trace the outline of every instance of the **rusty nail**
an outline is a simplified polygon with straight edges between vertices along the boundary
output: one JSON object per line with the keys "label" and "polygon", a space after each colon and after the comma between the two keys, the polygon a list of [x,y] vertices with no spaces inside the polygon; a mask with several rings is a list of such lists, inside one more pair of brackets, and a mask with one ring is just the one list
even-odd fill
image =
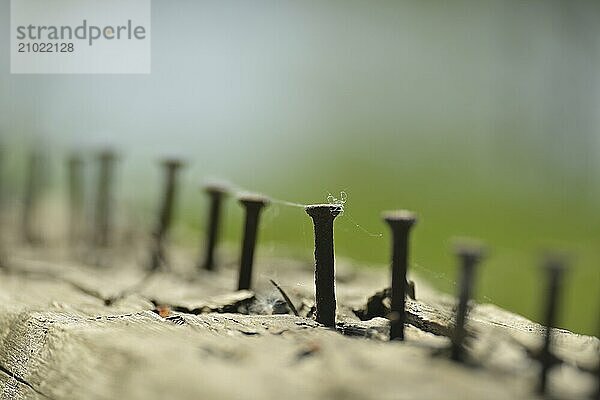
{"label": "rusty nail", "polygon": [[595,393],[591,395],[591,397],[597,400],[600,400],[600,358],[597,363],[595,372],[596,374],[596,389]]}
{"label": "rusty nail", "polygon": [[111,208],[113,184],[114,164],[116,160],[116,153],[110,149],[105,149],[98,154],[99,167],[98,174],[95,219],[94,244],[98,247],[106,247],[110,244],[111,218]]}
{"label": "rusty nail", "polygon": [[183,166],[183,162],[178,159],[167,159],[162,162],[165,173],[165,185],[160,212],[156,227],[153,233],[153,238],[154,242],[151,252],[150,270],[158,270],[165,258],[164,249],[164,240],[172,223],[172,219],[174,204],[177,188],[177,172]]}
{"label": "rusty nail", "polygon": [[548,374],[555,364],[555,358],[551,350],[552,340],[552,330],[556,323],[556,318],[559,295],[563,274],[565,270],[565,262],[563,256],[553,255],[547,255],[543,263],[543,268],[547,274],[548,278],[548,285],[546,289],[546,303],[544,313],[545,334],[540,356],[541,365],[540,376],[538,391],[541,395],[547,393],[548,379]]}
{"label": "rusty nail", "polygon": [[5,174],[5,167],[6,149],[3,143],[0,143],[0,210],[4,211],[4,207],[7,199],[6,187],[5,182],[6,175]]}
{"label": "rusty nail", "polygon": [[316,321],[328,327],[336,327],[336,310],[334,256],[334,248],[333,225],[334,220],[343,210],[342,205],[332,204],[318,204],[316,205],[310,205],[305,208],[306,213],[312,218],[314,226],[315,248],[314,252],[315,262],[315,286],[316,308]]}
{"label": "rusty nail", "polygon": [[466,337],[466,332],[465,325],[468,312],[468,303],[472,295],[472,289],[474,281],[475,269],[476,266],[483,256],[484,251],[483,246],[474,241],[465,241],[457,245],[456,252],[461,261],[462,269],[459,287],[459,297],[454,332],[452,337],[451,354],[451,358],[456,361],[464,361],[464,341]]}
{"label": "rusty nail", "polygon": [[600,400],[600,360],[599,360],[597,365],[596,372],[597,388],[595,396],[596,400]]}
{"label": "rusty nail", "polygon": [[[600,400],[600,355],[599,353],[599,358],[596,369],[596,374],[597,386],[595,395],[596,400]],[[599,328],[598,335],[600,338],[600,330]]]}
{"label": "rusty nail", "polygon": [[409,234],[412,227],[416,222],[416,217],[412,212],[402,210],[383,213],[383,220],[390,226],[392,233],[392,256],[391,299],[391,311],[396,316],[390,319],[390,339],[404,340],[405,306],[405,299],[407,292],[408,284],[406,279],[408,264],[408,254]]}
{"label": "rusty nail", "polygon": [[223,198],[227,195],[228,191],[226,187],[217,185],[207,185],[204,189],[210,199],[210,206],[208,222],[204,257],[202,261],[199,262],[199,269],[203,269],[211,271],[215,269],[215,251],[217,246],[219,235],[220,221]]}
{"label": "rusty nail", "polygon": [[81,232],[81,225],[83,218],[83,177],[82,168],[83,162],[81,158],[78,154],[72,154],[67,161],[68,186],[69,194],[69,239],[72,245],[74,244],[79,240]]}
{"label": "rusty nail", "polygon": [[33,150],[29,156],[27,170],[26,184],[23,202],[22,227],[22,233],[24,242],[28,244],[33,244],[38,243],[39,239],[34,227],[35,216],[34,216],[38,203],[41,189],[42,157],[41,153],[37,150]]}
{"label": "rusty nail", "polygon": [[239,274],[238,286],[238,290],[245,290],[250,289],[251,285],[252,274],[254,254],[257,237],[259,218],[262,208],[269,204],[269,200],[263,196],[247,194],[239,197],[239,201],[245,210],[245,223]]}

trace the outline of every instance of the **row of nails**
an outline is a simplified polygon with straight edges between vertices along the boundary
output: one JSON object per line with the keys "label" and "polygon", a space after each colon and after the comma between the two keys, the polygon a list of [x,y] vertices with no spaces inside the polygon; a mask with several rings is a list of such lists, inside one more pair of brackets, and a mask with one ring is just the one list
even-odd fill
{"label": "row of nails", "polygon": [[[334,256],[334,220],[343,210],[343,206],[338,204],[317,204],[306,206],[305,211],[313,219],[314,237],[316,321],[326,326],[336,328],[336,306]],[[390,228],[392,236],[390,340],[404,340],[404,329],[406,321],[405,303],[408,288],[407,277],[410,232],[417,220],[413,213],[403,210],[383,213],[383,218]],[[451,338],[451,359],[462,362],[465,358],[466,323],[472,291],[476,266],[484,255],[483,246],[474,242],[465,242],[457,247],[456,252],[461,264],[461,272],[454,332]],[[544,322],[546,327],[543,345],[539,357],[541,364],[539,391],[544,394],[547,390],[547,377],[556,360],[552,353],[552,328],[556,323],[557,306],[565,263],[560,257],[550,257],[543,263],[549,279]],[[238,284],[238,290],[251,289],[254,253],[261,210],[270,203],[267,197],[256,195],[239,196],[239,203],[245,208],[245,221]],[[149,268],[153,271],[162,267],[164,260],[164,241],[171,224],[176,190],[177,174],[183,163],[176,158],[163,161],[166,176],[165,185],[158,221],[153,236]],[[97,246],[106,246],[109,241],[109,204],[115,154],[105,150],[99,156],[99,170],[94,242]],[[216,185],[209,185],[204,188],[210,199],[210,205],[204,258],[198,263],[198,267],[207,270],[215,270],[215,250],[218,242],[219,222],[223,199],[228,193],[227,188]],[[81,158],[74,156],[68,160],[69,189],[72,235],[76,235],[74,221],[80,218],[82,203],[82,187]],[[29,172],[25,207],[30,209],[35,191],[34,174]],[[39,161],[32,157],[29,170],[33,171]],[[24,232],[31,237],[30,230],[25,227]],[[598,392],[600,397],[600,372],[598,372],[599,387]]]}
{"label": "row of nails", "polygon": [[[148,266],[149,270],[157,270],[167,266],[164,244],[172,223],[173,212],[177,190],[177,179],[179,171],[184,164],[180,159],[166,159],[161,162],[165,173],[165,185],[156,226],[152,233],[152,241]],[[99,154],[99,172],[95,211],[93,243],[98,247],[107,247],[110,241],[110,203],[116,155],[110,151],[105,151]],[[238,286],[238,290],[250,289],[255,246],[257,238],[260,211],[269,203],[268,198],[258,195],[248,194],[239,197],[240,204],[244,207],[246,215]],[[218,239],[221,211],[223,198],[228,194],[228,190],[225,186],[217,185],[208,185],[204,188],[210,199],[210,207],[207,231],[206,246],[203,259],[199,261],[198,268],[213,271],[216,265],[215,255]],[[80,156],[73,156],[68,159],[68,173],[70,213],[70,238],[77,238],[79,231],[78,227],[82,214],[83,200],[82,168],[83,162]]]}

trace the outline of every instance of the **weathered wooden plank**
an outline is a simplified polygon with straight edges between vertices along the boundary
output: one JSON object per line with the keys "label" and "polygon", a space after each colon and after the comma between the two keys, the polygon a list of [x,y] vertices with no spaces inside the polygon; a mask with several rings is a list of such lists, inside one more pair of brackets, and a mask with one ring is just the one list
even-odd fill
{"label": "weathered wooden plank", "polygon": [[[417,283],[417,301],[407,300],[410,326],[406,330],[406,342],[387,342],[388,321],[381,317],[360,322],[350,310],[368,298],[367,288],[376,287],[382,278],[363,271],[348,275],[339,285],[340,301],[338,332],[321,327],[311,319],[289,315],[195,314],[213,310],[228,311],[227,305],[243,302],[263,302],[276,292],[270,284],[258,284],[255,292],[231,292],[224,288],[236,279],[227,269],[215,275],[211,283],[201,278],[192,280],[180,274],[157,274],[147,277],[142,269],[96,271],[88,268],[25,261],[0,275],[0,373],[0,386],[6,398],[27,399],[49,398],[54,399],[142,399],[335,398],[346,399],[449,398],[532,399],[536,383],[538,364],[526,351],[538,347],[542,332],[539,325],[490,305],[476,305],[471,312],[469,319],[471,367],[449,361],[446,354],[453,322],[453,300]],[[562,331],[557,336],[558,355],[566,362],[551,376],[551,391],[563,398],[584,398],[593,390],[594,378],[579,367],[594,362],[600,348],[599,340]],[[294,302],[311,301],[310,274],[300,266],[278,276]],[[170,306],[155,314],[151,300]],[[289,291],[291,281],[299,286]]]}

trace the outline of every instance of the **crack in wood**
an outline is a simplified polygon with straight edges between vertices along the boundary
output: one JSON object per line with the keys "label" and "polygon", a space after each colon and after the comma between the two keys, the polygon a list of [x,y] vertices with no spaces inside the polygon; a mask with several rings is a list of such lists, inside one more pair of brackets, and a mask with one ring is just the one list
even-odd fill
{"label": "crack in wood", "polygon": [[54,400],[54,398],[50,396],[47,395],[34,387],[28,382],[24,379],[19,376],[6,368],[2,365],[0,365],[0,372],[3,373],[21,384],[24,385],[36,393],[47,399]]}

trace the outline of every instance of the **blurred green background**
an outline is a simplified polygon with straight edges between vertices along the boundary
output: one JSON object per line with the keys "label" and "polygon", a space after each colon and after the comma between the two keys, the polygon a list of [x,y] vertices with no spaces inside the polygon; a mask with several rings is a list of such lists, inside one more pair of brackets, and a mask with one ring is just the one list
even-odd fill
{"label": "blurred green background", "polygon": [[[598,155],[600,148],[600,4],[596,1],[302,1],[185,1],[152,3],[152,73],[148,75],[10,75],[8,58],[3,59],[0,72],[0,128],[9,149],[21,149],[10,154],[13,197],[20,196],[21,156],[31,142],[52,150],[55,194],[61,193],[62,158],[72,147],[90,151],[106,143],[116,146],[123,155],[118,200],[124,213],[135,213],[150,227],[162,179],[155,159],[177,151],[189,160],[179,211],[179,241],[199,241],[206,200],[198,190],[200,180],[210,177],[226,178],[246,189],[263,192],[275,198],[300,203],[323,202],[345,190],[348,196],[345,215],[336,222],[336,254],[382,269],[389,259],[389,235],[379,216],[386,209],[407,208],[419,213],[419,222],[414,230],[411,268],[439,288],[454,293],[457,268],[450,246],[452,236],[474,236],[486,241],[491,251],[480,271],[476,297],[537,319],[541,314],[545,278],[538,266],[542,249],[562,249],[572,254],[572,269],[567,276],[559,326],[597,336],[600,316],[600,163]],[[274,205],[265,214],[259,255],[289,255],[310,259],[312,242],[311,222],[300,208]],[[241,231],[238,206],[230,200],[225,237],[234,242]],[[9,0],[0,0],[0,13],[6,26],[9,22]],[[0,52],[8,54],[9,40],[7,31],[0,36]]]}

